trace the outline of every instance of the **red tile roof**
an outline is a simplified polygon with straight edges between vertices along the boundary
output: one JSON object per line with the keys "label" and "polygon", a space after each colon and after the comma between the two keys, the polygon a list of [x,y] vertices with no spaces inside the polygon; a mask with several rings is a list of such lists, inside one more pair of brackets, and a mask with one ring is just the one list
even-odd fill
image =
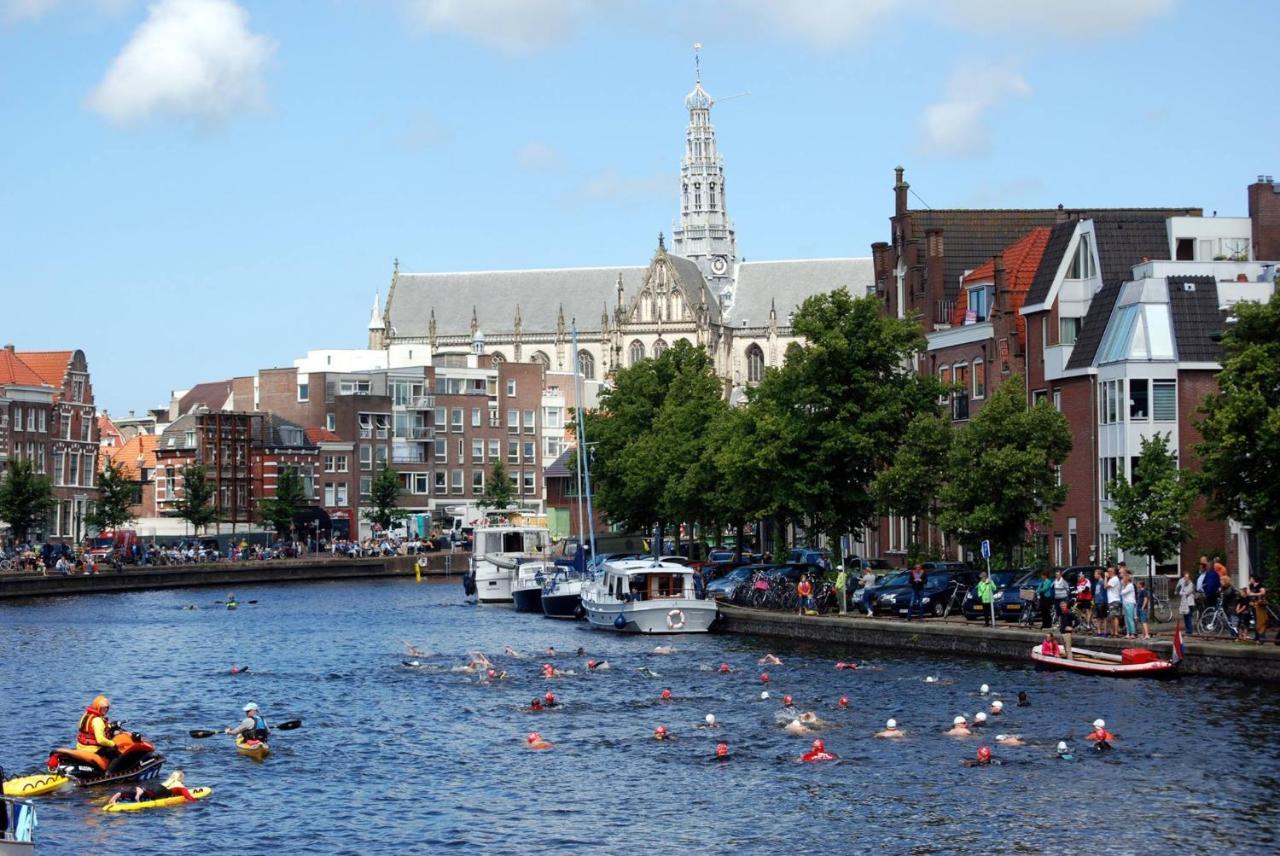
{"label": "red tile roof", "polygon": [[[7,346],[0,350],[0,383],[27,386],[44,386],[49,385],[26,362],[19,357],[11,346]],[[56,386],[61,387],[61,380]]]}
{"label": "red tile roof", "polygon": [[122,446],[104,449],[99,458],[99,471],[103,469],[108,461],[113,461],[119,464],[126,478],[137,481],[141,478],[139,468],[153,469],[157,466],[155,452],[159,436],[151,434],[139,434],[129,439]]}
{"label": "red tile roof", "polygon": [[305,429],[305,435],[308,441],[314,444],[318,444],[322,442],[342,442],[341,438],[334,432],[325,428],[315,427],[309,427]]}
{"label": "red tile roof", "polygon": [[[1018,337],[1025,343],[1025,318],[1018,314],[1038,269],[1051,232],[1048,227],[1037,227],[1003,249],[1002,254],[1006,273],[1005,280],[1009,295],[1009,309],[1014,313]],[[994,280],[994,260],[990,259],[966,275],[962,281],[962,286]],[[951,317],[951,323],[955,326],[963,326],[967,309],[967,288],[961,287],[957,294]]]}
{"label": "red tile roof", "polygon": [[116,438],[116,441],[110,445],[117,446],[123,444],[123,435],[108,415],[102,414],[97,417],[99,433],[99,437],[104,441],[110,438]]}
{"label": "red tile roof", "polygon": [[59,390],[63,388],[67,371],[75,352],[71,351],[25,351],[17,353],[18,357],[43,379],[43,382]]}

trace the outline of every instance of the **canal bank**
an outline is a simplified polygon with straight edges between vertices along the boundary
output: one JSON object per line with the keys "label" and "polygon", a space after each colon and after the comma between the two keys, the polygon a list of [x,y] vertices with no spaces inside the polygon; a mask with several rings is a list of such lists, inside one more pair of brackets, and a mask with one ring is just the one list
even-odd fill
{"label": "canal bank", "polygon": [[289,560],[252,561],[139,567],[127,566],[119,571],[106,570],[99,573],[70,575],[6,574],[0,578],[0,599],[9,599],[134,591],[202,586],[239,586],[248,584],[281,583],[410,576],[415,575],[415,562],[421,560],[424,575],[439,576],[462,573],[468,566],[470,553],[430,553],[419,556],[376,557],[359,559],[331,557]]}
{"label": "canal bank", "polygon": [[[978,623],[966,624],[921,620],[910,622],[892,619],[869,619],[852,616],[807,616],[721,604],[721,620],[716,629],[723,632],[798,640],[978,657],[1029,663],[1031,648],[1043,639],[1043,632],[1003,627],[992,629]],[[1184,640],[1185,657],[1179,669],[1183,674],[1280,683],[1280,646],[1212,641],[1189,638]],[[1082,647],[1117,653],[1127,647],[1148,647],[1167,657],[1171,652],[1171,641],[1158,640],[1142,643],[1130,640],[1081,637],[1076,642]]]}

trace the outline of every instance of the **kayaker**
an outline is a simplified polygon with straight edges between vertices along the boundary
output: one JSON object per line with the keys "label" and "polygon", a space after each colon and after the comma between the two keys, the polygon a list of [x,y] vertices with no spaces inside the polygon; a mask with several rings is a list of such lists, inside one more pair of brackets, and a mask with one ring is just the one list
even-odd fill
{"label": "kayaker", "polygon": [[120,756],[111,737],[111,727],[107,716],[110,709],[110,700],[104,695],[100,694],[94,698],[91,704],[85,708],[77,729],[77,749],[94,752],[111,762]]}
{"label": "kayaker", "polygon": [[174,796],[181,796],[188,801],[196,801],[194,797],[184,783],[184,773],[179,770],[171,773],[162,784],[144,787],[140,786],[118,790],[111,797],[105,805],[109,806],[121,802],[138,802],[149,800],[161,799]]}
{"label": "kayaker", "polygon": [[836,760],[838,756],[825,750],[824,742],[820,739],[816,739],[812,742],[810,751],[801,756],[801,761],[806,762],[810,762]]}
{"label": "kayaker", "polygon": [[235,728],[225,728],[225,733],[241,737],[245,740],[255,740],[264,741],[268,739],[270,733],[266,722],[259,712],[257,705],[253,702],[248,702],[243,709],[245,717]]}
{"label": "kayaker", "polygon": [[905,736],[905,732],[899,728],[896,720],[891,718],[887,720],[885,728],[874,735],[875,737],[886,738],[900,738]]}

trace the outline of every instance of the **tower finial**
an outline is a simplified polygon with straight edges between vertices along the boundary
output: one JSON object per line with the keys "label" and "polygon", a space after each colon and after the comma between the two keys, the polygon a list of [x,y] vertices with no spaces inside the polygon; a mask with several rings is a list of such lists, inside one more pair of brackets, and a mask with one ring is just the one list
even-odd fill
{"label": "tower finial", "polygon": [[696,82],[700,82],[700,51],[703,45],[699,42],[694,42],[693,47],[695,54],[695,74]]}

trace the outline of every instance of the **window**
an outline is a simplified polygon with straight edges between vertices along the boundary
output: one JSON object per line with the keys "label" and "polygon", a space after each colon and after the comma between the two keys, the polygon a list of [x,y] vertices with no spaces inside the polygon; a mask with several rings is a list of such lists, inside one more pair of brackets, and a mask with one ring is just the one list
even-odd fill
{"label": "window", "polygon": [[1124,477],[1124,459],[1119,457],[1107,457],[1100,460],[1101,491],[1100,495],[1103,501],[1111,501],[1110,486],[1115,479]]}
{"label": "window", "polygon": [[[694,183],[694,206],[695,210],[700,210],[702,206],[702,202],[701,183]],[[697,143],[698,154],[701,155],[701,142]]]}
{"label": "window", "polygon": [[1090,235],[1085,233],[1080,235],[1076,251],[1067,274],[1067,279],[1084,279],[1091,278],[1097,275],[1091,245]]}
{"label": "window", "polygon": [[309,383],[300,381],[297,384],[297,400],[300,402],[305,402],[309,400]]}
{"label": "window", "polygon": [[1179,261],[1195,261],[1195,238],[1177,238],[1176,242],[1175,259]]}
{"label": "window", "polygon": [[529,434],[535,433],[536,429],[536,410],[528,409],[523,411],[523,423],[524,433]]}
{"label": "window", "polygon": [[371,385],[369,380],[344,380],[339,383],[339,390],[341,395],[369,395],[371,391]]}
{"label": "window", "polygon": [[[80,483],[79,479],[80,473],[80,456],[78,452],[72,451],[69,456],[69,484],[77,487]],[[34,450],[31,444],[28,444],[27,455],[28,459],[34,458]]]}
{"label": "window", "polygon": [[471,427],[481,427],[482,423],[481,418],[481,408],[473,407],[471,411]]}
{"label": "window", "polygon": [[514,409],[509,409],[507,412],[507,426],[509,434],[515,434],[519,433],[519,411]]}
{"label": "window", "polygon": [[421,472],[413,473],[413,492],[416,494],[427,494],[430,490],[430,484],[429,473]]}
{"label": "window", "polygon": [[523,457],[526,462],[535,462],[537,457],[536,448],[536,443],[533,441],[525,441],[523,444]]}
{"label": "window", "polygon": [[544,438],[544,456],[548,458],[558,458],[564,451],[565,446],[563,441],[559,438],[549,436]]}
{"label": "window", "polygon": [[372,447],[367,445],[361,445],[359,448],[360,468],[363,470],[368,470],[372,468],[373,452]]}
{"label": "window", "polygon": [[1063,555],[1064,540],[1062,534],[1055,534],[1054,539],[1054,564],[1060,567],[1064,566]]}
{"label": "window", "polygon": [[563,417],[563,408],[543,408],[543,419],[544,427],[549,428],[559,428],[563,427],[562,421]]}
{"label": "window", "polygon": [[61,485],[65,484],[64,460],[64,453],[56,450],[53,454],[53,476],[55,485]]}
{"label": "window", "polygon": [[398,411],[393,414],[393,436],[398,439],[404,439],[410,437],[410,413]]}
{"label": "window", "polygon": [[986,321],[990,315],[993,286],[989,285],[982,285],[968,289],[967,297],[968,305],[965,320],[966,324],[976,323]]}
{"label": "window", "polygon": [[1033,406],[1048,402],[1048,391],[1042,389],[1033,391],[1032,396],[1032,402]]}
{"label": "window", "polygon": [[454,432],[459,432],[463,431],[464,423],[464,418],[463,409],[459,408],[451,408],[450,430]]}
{"label": "window", "polygon": [[950,388],[951,384],[951,370],[950,366],[943,366],[939,371],[939,380],[944,389],[940,402],[943,403],[949,400],[952,392]]}
{"label": "window", "polygon": [[348,506],[348,484],[344,482],[341,482],[336,484],[336,491],[335,504],[338,506]]}
{"label": "window", "polygon": [[81,379],[73,379],[72,384],[73,391],[72,392],[73,401],[78,402],[82,402],[84,399],[84,381]]}
{"label": "window", "polygon": [[1053,392],[1053,406],[1056,411],[1061,412],[1062,410],[1062,394],[1060,389],[1055,389]]}
{"label": "window", "polygon": [[472,491],[474,495],[480,495],[484,493],[485,478],[485,474],[483,470],[472,470]]}
{"label": "window", "polygon": [[332,413],[326,413],[326,429],[330,431],[336,431],[336,414]]}
{"label": "window", "polygon": [[328,507],[333,507],[336,503],[336,486],[334,482],[324,482],[323,504]]}
{"label": "window", "polygon": [[323,458],[323,472],[336,472],[336,465],[335,456],[331,455],[325,455]]}
{"label": "window", "polygon": [[594,357],[588,352],[583,350],[578,353],[578,369],[583,378],[587,380],[595,380],[595,362]]}
{"label": "window", "polygon": [[515,397],[517,394],[517,381],[514,379],[507,379],[506,384],[506,395],[509,397]]}
{"label": "window", "polygon": [[955,383],[959,388],[952,398],[953,420],[959,421],[969,419],[969,367],[966,363],[953,367]]}
{"label": "window", "polygon": [[477,439],[473,438],[471,453],[472,462],[478,462],[482,463],[484,461],[485,443],[484,439]]}
{"label": "window", "polygon": [[982,358],[974,359],[972,366],[973,392],[973,398],[978,399],[984,398],[986,390],[985,373],[985,362]]}
{"label": "window", "polygon": [[438,427],[442,430],[447,423],[447,410],[443,407],[436,407],[434,410],[434,425]]}
{"label": "window", "polygon": [[747,381],[750,383],[757,383],[762,381],[765,363],[764,353],[760,346],[753,343],[746,349],[747,375]]}
{"label": "window", "polygon": [[[32,432],[36,431],[36,424],[37,414],[34,408],[29,408],[27,414],[27,431]],[[68,438],[70,435],[70,419],[68,414],[67,425],[68,423]]]}
{"label": "window", "polygon": [[488,458],[491,462],[499,460],[500,455],[501,441],[496,439],[490,439],[488,442]]}
{"label": "window", "polygon": [[519,463],[520,459],[520,443],[516,440],[509,440],[507,446],[507,459],[508,463]]}
{"label": "window", "polygon": [[460,465],[465,463],[466,455],[465,441],[462,437],[457,439],[456,454],[456,462]]}
{"label": "window", "polygon": [[434,473],[434,490],[436,495],[445,495],[447,492],[447,472],[443,470],[436,470]]}
{"label": "window", "polygon": [[1078,317],[1073,318],[1059,318],[1059,344],[1066,345],[1070,345],[1075,343],[1078,337],[1083,319]]}
{"label": "window", "polygon": [[1177,418],[1176,381],[1153,381],[1152,386],[1152,415],[1155,421],[1168,422],[1174,422]]}
{"label": "window", "polygon": [[464,471],[460,469],[450,470],[451,495],[462,495],[464,492]]}
{"label": "window", "polygon": [[380,470],[386,467],[388,462],[388,446],[377,446],[375,449],[375,461],[378,469]]}
{"label": "window", "polygon": [[630,365],[635,365],[645,358],[645,349],[643,343],[638,340],[636,340],[631,343],[629,350]]}
{"label": "window", "polygon": [[1099,387],[1100,394],[1099,411],[1100,424],[1113,424],[1123,421],[1122,399],[1123,395],[1123,380],[1102,381]]}
{"label": "window", "polygon": [[441,438],[437,438],[433,440],[434,450],[434,456],[436,461],[447,461],[448,454],[447,445],[447,439]]}
{"label": "window", "polygon": [[537,493],[535,478],[537,474],[533,471],[524,471],[522,475],[523,481],[523,490],[526,495],[532,495]]}
{"label": "window", "polygon": [[[688,184],[684,183],[682,186],[682,202],[683,208],[687,210],[689,206],[689,193]],[[690,149],[692,145],[690,142]]]}
{"label": "window", "polygon": [[359,483],[360,496],[363,498],[369,497],[371,493],[371,477],[365,476],[361,476]]}
{"label": "window", "polygon": [[[663,339],[659,339],[654,342],[652,354],[655,359],[660,357],[669,347],[667,343]],[[668,306],[664,317],[670,318],[669,297],[668,299]]]}
{"label": "window", "polygon": [[1061,464],[1054,464],[1055,482],[1055,486],[1062,486],[1062,469],[1063,469]]}
{"label": "window", "polygon": [[[47,429],[47,415],[46,411],[40,410],[37,414],[37,431],[41,433],[46,433]],[[81,441],[88,441],[89,437],[89,421],[90,417],[85,414],[81,414]]]}
{"label": "window", "polygon": [[1148,379],[1129,379],[1129,417],[1131,421],[1147,421],[1149,412],[1148,385]]}

